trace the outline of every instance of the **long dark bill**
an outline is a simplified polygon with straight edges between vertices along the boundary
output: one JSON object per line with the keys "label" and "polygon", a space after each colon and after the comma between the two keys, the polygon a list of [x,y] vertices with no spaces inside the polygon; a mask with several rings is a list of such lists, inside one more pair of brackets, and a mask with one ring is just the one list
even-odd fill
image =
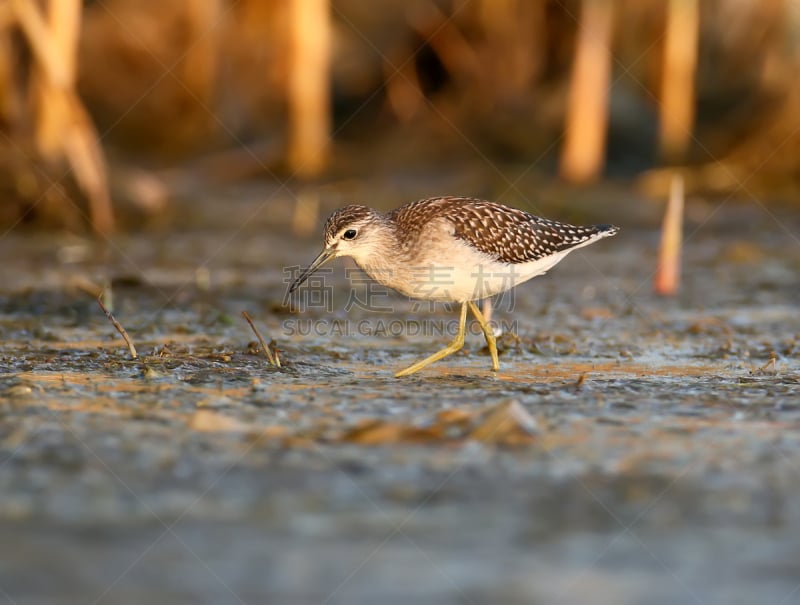
{"label": "long dark bill", "polygon": [[300,285],[322,265],[331,259],[335,256],[335,248],[327,248],[322,251],[306,269],[302,271],[289,288],[289,294],[293,293]]}

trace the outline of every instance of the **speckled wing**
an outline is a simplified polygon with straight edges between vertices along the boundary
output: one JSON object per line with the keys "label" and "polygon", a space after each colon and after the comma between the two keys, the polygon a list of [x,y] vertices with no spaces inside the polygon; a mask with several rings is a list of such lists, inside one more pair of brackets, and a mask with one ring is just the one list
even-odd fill
{"label": "speckled wing", "polygon": [[575,226],[534,216],[523,211],[487,201],[467,198],[449,198],[451,203],[446,205],[446,212],[442,213],[454,225],[454,235],[475,248],[501,262],[517,264],[537,260],[580,245],[604,235],[612,235],[617,229],[608,225],[586,226]]}

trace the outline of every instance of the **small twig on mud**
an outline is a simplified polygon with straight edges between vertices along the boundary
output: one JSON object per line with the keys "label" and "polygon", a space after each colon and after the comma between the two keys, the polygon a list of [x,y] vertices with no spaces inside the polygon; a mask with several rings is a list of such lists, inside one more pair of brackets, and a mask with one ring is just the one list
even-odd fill
{"label": "small twig on mud", "polygon": [[257,329],[249,315],[246,311],[242,311],[242,315],[248,323],[256,336],[271,365],[275,365],[276,367],[280,367],[280,364],[273,355],[269,347],[265,342],[259,331]]}
{"label": "small twig on mud", "polygon": [[758,372],[761,374],[766,374],[768,368],[771,368],[773,375],[777,375],[777,368],[776,366],[777,362],[777,358],[776,353],[773,351],[771,351],[769,360],[763,366],[759,368]]}
{"label": "small twig on mud", "polygon": [[279,350],[277,346],[277,343],[273,338],[270,343],[270,346],[272,349],[277,367],[281,367],[281,364],[279,356]]}
{"label": "small twig on mud", "polygon": [[123,326],[121,325],[107,308],[103,302],[102,298],[104,293],[102,291],[96,300],[108,319],[123,338],[127,345],[132,359],[137,359],[138,355],[134,345]]}
{"label": "small twig on mud", "polygon": [[586,378],[586,374],[584,371],[579,377],[576,382],[574,386],[574,390],[577,392],[581,391],[585,382]]}

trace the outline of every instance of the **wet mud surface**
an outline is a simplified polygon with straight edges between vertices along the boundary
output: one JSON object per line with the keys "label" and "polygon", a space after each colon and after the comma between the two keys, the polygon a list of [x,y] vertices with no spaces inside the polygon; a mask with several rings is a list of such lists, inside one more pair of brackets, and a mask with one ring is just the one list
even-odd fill
{"label": "wet mud surface", "polygon": [[[347,279],[341,262],[327,275],[322,303],[294,313],[283,307],[287,267],[307,263],[317,252],[318,238],[296,241],[281,226],[282,206],[269,216],[256,199],[231,207],[227,220],[197,219],[181,233],[122,236],[105,262],[86,241],[31,234],[7,234],[0,242],[5,265],[0,271],[0,494],[0,602],[17,603],[523,603],[789,603],[800,599],[800,223],[796,213],[766,215],[759,207],[737,207],[722,215],[689,219],[682,293],[673,300],[651,295],[657,228],[609,217],[624,228],[618,237],[577,252],[545,276],[521,286],[493,316],[515,329],[501,337],[501,371],[493,374],[481,337],[473,331],[464,350],[407,379],[394,379],[392,373],[444,346],[454,314],[381,293],[391,313],[349,304],[352,292],[366,293],[365,280]],[[135,343],[141,357],[135,361],[86,288],[111,282],[115,314]],[[279,349],[282,368],[269,366],[240,312],[246,310]],[[423,326],[445,326],[439,335],[393,333],[391,321]]]}

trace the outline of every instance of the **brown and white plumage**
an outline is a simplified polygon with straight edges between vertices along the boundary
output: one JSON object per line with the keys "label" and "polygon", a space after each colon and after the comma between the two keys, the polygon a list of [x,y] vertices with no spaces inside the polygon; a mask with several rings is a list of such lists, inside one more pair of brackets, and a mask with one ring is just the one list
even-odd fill
{"label": "brown and white plumage", "polygon": [[544,219],[500,204],[474,198],[438,197],[409,203],[387,214],[382,214],[366,206],[350,205],[335,211],[325,224],[325,250],[291,288],[296,288],[316,267],[333,257],[351,256],[362,269],[377,281],[413,298],[457,302],[482,299],[500,293],[547,271],[571,251],[617,233],[617,228],[609,225],[581,227]]}
{"label": "brown and white plumage", "polygon": [[589,240],[613,235],[618,229],[609,225],[602,225],[583,227],[566,224],[534,216],[521,210],[475,198],[441,197],[430,198],[407,204],[389,213],[388,217],[407,232],[421,233],[423,227],[434,219],[442,218],[453,224],[453,235],[500,262],[518,264],[531,261],[582,245]]}

